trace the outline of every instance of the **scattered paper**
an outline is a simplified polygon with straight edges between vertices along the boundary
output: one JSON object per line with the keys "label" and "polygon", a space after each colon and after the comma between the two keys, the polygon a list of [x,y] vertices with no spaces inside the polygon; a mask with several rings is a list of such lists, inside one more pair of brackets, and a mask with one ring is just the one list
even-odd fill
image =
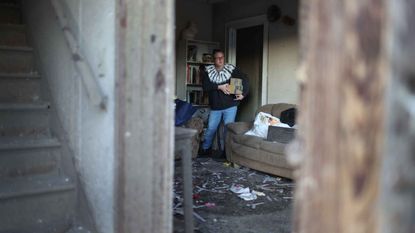
{"label": "scattered paper", "polygon": [[263,202],[259,202],[261,203],[257,203],[247,204],[247,206],[252,208],[253,209],[257,208],[255,207],[259,205],[266,204]]}
{"label": "scattered paper", "polygon": [[266,194],[265,193],[254,190],[251,192],[254,193],[258,196],[266,196]]}
{"label": "scattered paper", "polygon": [[243,186],[236,184],[238,185],[232,185],[230,189],[233,192],[239,194],[246,193],[250,193],[250,191],[249,187],[245,188]]}
{"label": "scattered paper", "polygon": [[249,201],[257,199],[257,195],[254,193],[243,193],[237,196],[239,197],[245,200],[245,201]]}

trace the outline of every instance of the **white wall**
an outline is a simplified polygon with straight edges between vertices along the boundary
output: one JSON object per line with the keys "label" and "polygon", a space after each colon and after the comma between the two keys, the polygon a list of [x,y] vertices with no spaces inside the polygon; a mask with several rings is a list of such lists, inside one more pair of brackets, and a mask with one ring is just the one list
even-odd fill
{"label": "white wall", "polygon": [[269,29],[269,48],[268,73],[269,77],[268,88],[268,103],[277,103],[281,102],[290,103],[297,103],[299,89],[296,77],[296,71],[298,64],[298,45],[299,47],[296,31],[291,28],[279,23],[271,23]]}
{"label": "white wall", "polygon": [[[269,48],[268,61],[268,90],[267,103],[277,103],[282,102],[293,103],[297,103],[298,95],[298,84],[296,78],[296,70],[298,63],[298,54],[299,42],[297,33],[298,25],[298,20],[295,26],[289,26],[285,25],[280,22],[273,22],[269,23],[269,31],[268,44]],[[225,24],[229,22],[233,21],[266,14],[268,7],[272,5],[276,5],[280,7],[283,15],[287,15],[296,19],[298,18],[298,9],[299,5],[297,0],[258,0],[254,1],[248,0],[230,0],[223,3],[215,4],[213,8],[213,39],[220,41],[223,46],[225,42]]]}
{"label": "white wall", "polygon": [[91,66],[103,91],[108,97],[108,109],[104,111],[90,102],[80,77],[71,61],[72,57],[56,19],[50,0],[24,1],[27,23],[32,33],[34,45],[40,56],[40,61],[42,66],[40,70],[43,77],[47,78],[50,85],[53,102],[52,108],[55,108],[60,118],[61,123],[68,136],[71,149],[74,153],[76,164],[90,205],[91,205],[96,224],[100,233],[112,233],[114,226],[113,218],[114,210],[114,104],[115,60],[115,0],[102,0],[98,1],[92,0],[60,0],[64,5],[71,29],[76,36],[82,53]]}

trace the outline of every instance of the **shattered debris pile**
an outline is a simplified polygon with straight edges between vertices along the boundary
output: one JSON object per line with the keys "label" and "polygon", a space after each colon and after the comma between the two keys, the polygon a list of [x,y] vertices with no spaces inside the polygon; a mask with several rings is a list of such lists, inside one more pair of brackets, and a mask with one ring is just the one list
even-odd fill
{"label": "shattered debris pile", "polygon": [[[232,167],[230,163],[223,163],[208,159],[197,159],[193,161],[193,207],[195,219],[196,232],[202,232],[206,233],[211,232],[236,232],[240,233],[249,232],[254,232],[258,233],[263,232],[290,232],[291,227],[290,222],[293,194],[294,182],[283,178],[271,176],[266,174],[243,167],[236,168]],[[181,232],[181,225],[183,217],[182,203],[183,201],[181,169],[176,167],[175,171],[174,196],[175,232]],[[175,165],[180,167],[180,161]]]}

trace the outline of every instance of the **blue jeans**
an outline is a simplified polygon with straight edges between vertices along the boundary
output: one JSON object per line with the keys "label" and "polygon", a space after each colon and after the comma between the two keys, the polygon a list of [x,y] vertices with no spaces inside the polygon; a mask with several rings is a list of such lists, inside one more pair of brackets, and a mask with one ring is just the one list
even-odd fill
{"label": "blue jeans", "polygon": [[[211,110],[209,115],[208,126],[208,127],[205,133],[204,140],[202,147],[202,149],[209,149],[212,145],[212,143],[214,136],[223,117],[224,125],[235,121],[235,119],[237,111],[237,106],[234,106],[229,108],[221,110]],[[223,146],[223,140],[221,140],[221,146]],[[225,133],[226,135],[226,131],[225,129]]]}

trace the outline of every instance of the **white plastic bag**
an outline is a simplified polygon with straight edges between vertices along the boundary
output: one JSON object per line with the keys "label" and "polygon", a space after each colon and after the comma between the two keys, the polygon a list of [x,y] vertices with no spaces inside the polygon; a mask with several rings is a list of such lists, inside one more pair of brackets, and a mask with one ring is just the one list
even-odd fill
{"label": "white plastic bag", "polygon": [[268,126],[272,125],[273,126],[286,127],[290,128],[289,125],[280,122],[279,118],[275,117],[270,114],[262,112],[259,112],[256,117],[254,123],[253,128],[245,133],[245,135],[250,135],[265,138],[267,137],[268,130]]}

